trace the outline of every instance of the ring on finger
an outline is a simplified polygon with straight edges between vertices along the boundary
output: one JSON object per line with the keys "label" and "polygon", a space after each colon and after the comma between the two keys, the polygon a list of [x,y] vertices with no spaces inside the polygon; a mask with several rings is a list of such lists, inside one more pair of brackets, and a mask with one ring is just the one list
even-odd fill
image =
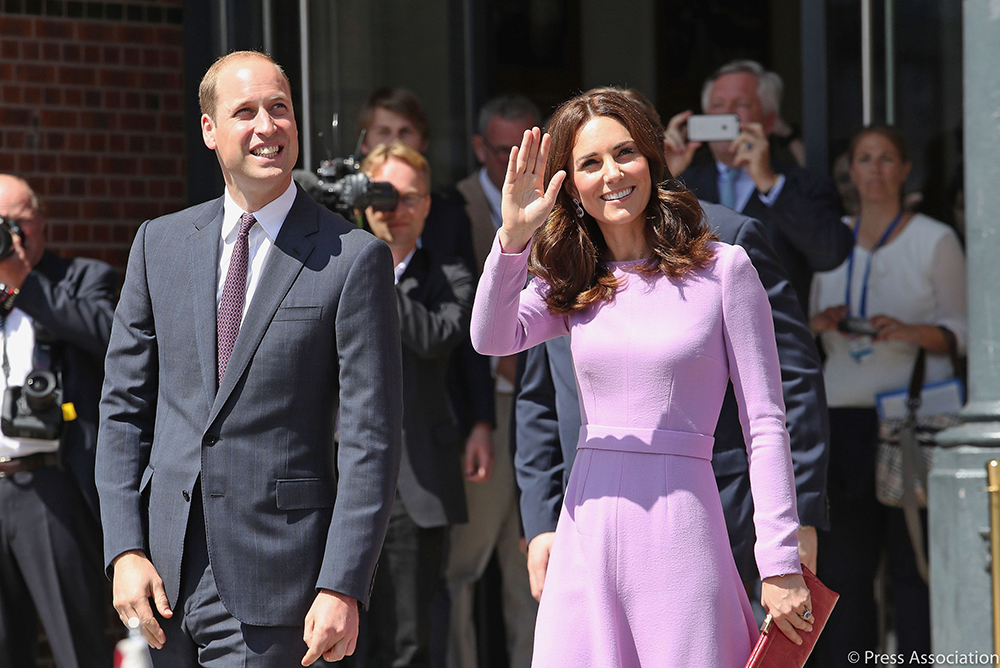
{"label": "ring on finger", "polygon": [[807,622],[812,620],[813,616],[812,612],[808,609],[798,615]]}

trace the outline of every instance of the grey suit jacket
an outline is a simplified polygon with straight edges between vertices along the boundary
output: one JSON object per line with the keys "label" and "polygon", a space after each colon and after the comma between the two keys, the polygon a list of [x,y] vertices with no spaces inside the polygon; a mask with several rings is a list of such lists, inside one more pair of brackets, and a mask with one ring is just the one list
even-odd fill
{"label": "grey suit jacket", "polygon": [[466,212],[472,224],[472,241],[479,273],[481,272],[494,240],[497,230],[493,224],[489,204],[479,179],[479,169],[455,185],[464,199]]}
{"label": "grey suit jacket", "polygon": [[[223,198],[142,224],[134,241],[108,352],[96,459],[107,563],[126,550],[144,549],[157,568],[172,606],[177,600],[191,498],[200,481],[210,559],[222,602],[239,621],[255,625],[300,625],[319,587],[341,592],[367,604],[398,475],[401,434],[401,351],[391,255],[385,244],[318,205],[300,189],[270,253],[246,313],[223,380],[216,391],[216,292]],[[334,424],[339,406],[339,448],[334,442]]]}
{"label": "grey suit jacket", "polygon": [[409,517],[420,527],[438,527],[467,521],[464,484],[460,462],[463,440],[448,402],[447,371],[450,354],[467,338],[475,289],[475,279],[458,257],[445,264],[427,248],[418,248],[396,286],[401,330],[404,404],[403,449],[398,488],[400,497]]}

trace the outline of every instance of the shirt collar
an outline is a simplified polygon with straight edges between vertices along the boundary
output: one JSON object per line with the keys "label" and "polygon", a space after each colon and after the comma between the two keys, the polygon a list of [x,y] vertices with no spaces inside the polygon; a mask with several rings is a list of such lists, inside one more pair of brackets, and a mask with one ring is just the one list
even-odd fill
{"label": "shirt collar", "polygon": [[[275,240],[288,213],[293,205],[297,192],[294,180],[283,193],[259,210],[252,213],[257,222],[271,241]],[[245,211],[234,202],[227,186],[224,197],[224,215],[222,227],[222,239],[227,240],[233,240],[238,232],[238,224]]]}
{"label": "shirt collar", "polygon": [[715,163],[719,176],[725,175],[729,170],[734,169],[739,173],[737,176],[741,175],[744,171],[743,168],[736,168],[728,166],[716,160]]}
{"label": "shirt collar", "polygon": [[416,246],[394,267],[395,281],[397,284],[406,270],[416,251]]}
{"label": "shirt collar", "polygon": [[479,181],[491,210],[491,214],[495,225],[498,227],[502,220],[501,211],[502,193],[492,182],[488,177],[485,167],[479,170]]}

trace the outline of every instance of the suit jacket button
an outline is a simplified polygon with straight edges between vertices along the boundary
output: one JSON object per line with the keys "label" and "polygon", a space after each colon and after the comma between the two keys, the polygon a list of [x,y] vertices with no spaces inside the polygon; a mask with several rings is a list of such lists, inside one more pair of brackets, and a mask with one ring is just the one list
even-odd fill
{"label": "suit jacket button", "polygon": [[219,439],[217,435],[211,434],[207,434],[203,439],[203,445],[210,447],[215,445]]}
{"label": "suit jacket button", "polygon": [[185,501],[188,502],[190,501],[190,496],[189,491],[186,490],[182,491],[182,496]]}

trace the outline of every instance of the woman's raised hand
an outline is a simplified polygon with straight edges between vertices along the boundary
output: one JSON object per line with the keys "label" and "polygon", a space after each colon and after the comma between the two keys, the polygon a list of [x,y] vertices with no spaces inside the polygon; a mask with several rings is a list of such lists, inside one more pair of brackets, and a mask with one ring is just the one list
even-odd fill
{"label": "woman's raised hand", "polygon": [[546,189],[544,183],[544,174],[551,138],[536,127],[525,131],[521,146],[512,147],[502,193],[501,211],[503,223],[499,235],[501,247],[505,253],[519,253],[523,251],[534,232],[543,224],[554,207],[556,196],[567,174],[563,169],[555,173]]}

